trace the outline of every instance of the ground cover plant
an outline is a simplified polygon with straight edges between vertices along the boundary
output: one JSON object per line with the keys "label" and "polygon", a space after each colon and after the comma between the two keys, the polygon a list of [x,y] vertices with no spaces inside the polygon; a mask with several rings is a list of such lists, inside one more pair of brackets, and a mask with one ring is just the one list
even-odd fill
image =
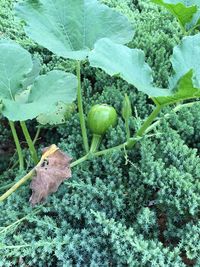
{"label": "ground cover plant", "polygon": [[[1,255],[0,266],[188,266],[199,266],[199,169],[198,145],[190,140],[198,140],[198,118],[199,108],[198,99],[200,95],[199,72],[200,36],[198,32],[198,22],[199,6],[195,2],[190,5],[184,2],[151,1],[104,1],[108,6],[102,4],[98,1],[47,1],[1,2],[4,12],[1,20],[2,26],[2,37],[0,45],[1,63],[2,68],[0,93],[2,116],[2,128],[9,123],[19,157],[14,156],[16,163],[2,174],[1,203],[2,216],[0,250]],[[25,182],[31,179],[32,195],[30,201],[33,207],[28,204],[29,188]],[[24,134],[29,150],[18,140],[23,138],[20,133]],[[155,5],[156,2],[176,15],[174,19],[166,10]],[[43,155],[39,161],[36,145],[40,152],[43,148]],[[12,25],[19,29],[19,33],[12,34]],[[2,139],[8,137],[9,131],[2,132]],[[77,107],[74,101],[77,93]],[[159,35],[149,34],[159,31]],[[187,124],[182,124],[183,117]],[[36,132],[35,138],[30,137]],[[1,169],[5,170],[3,163]],[[165,20],[169,21],[168,27]]]}

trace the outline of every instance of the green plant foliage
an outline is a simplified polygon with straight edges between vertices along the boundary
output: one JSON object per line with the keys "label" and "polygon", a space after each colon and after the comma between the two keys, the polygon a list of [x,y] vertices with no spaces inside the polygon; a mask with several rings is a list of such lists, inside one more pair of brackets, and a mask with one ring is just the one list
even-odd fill
{"label": "green plant foliage", "polygon": [[[165,248],[159,241],[159,230],[157,224],[157,214],[166,213],[168,217],[176,219],[170,223],[175,226],[178,219],[182,224],[186,218],[191,219],[189,213],[198,214],[198,209],[194,201],[199,194],[197,187],[200,161],[195,151],[185,146],[177,134],[169,129],[167,125],[163,125],[163,133],[156,144],[156,140],[149,140],[143,141],[139,155],[129,154],[129,158],[132,162],[126,167],[123,153],[111,155],[103,159],[95,159],[91,162],[87,162],[79,168],[73,170],[73,179],[62,186],[57,194],[50,197],[39,213],[34,215],[32,209],[23,201],[29,196],[27,187],[22,188],[1,205],[3,219],[0,230],[5,230],[4,234],[0,235],[1,240],[0,261],[2,266],[9,266],[18,262],[19,258],[23,258],[24,263],[31,265],[57,264],[61,266],[67,262],[68,266],[73,266],[73,262],[83,266],[90,264],[97,266],[107,266],[109,261],[114,265],[120,264],[124,267],[128,264],[136,264],[132,266],[140,266],[141,262],[149,266],[187,266],[180,260],[180,254],[186,250],[180,246]],[[61,145],[67,152],[72,144],[63,140]],[[2,228],[28,215],[25,219],[8,228]],[[111,137],[115,136],[116,132],[112,130]],[[18,207],[23,207],[19,215]],[[73,141],[80,137],[74,135]],[[175,239],[182,240],[180,236]],[[18,235],[14,234],[17,230]]]}
{"label": "green plant foliage", "polygon": [[189,23],[191,22],[195,14],[198,10],[198,1],[195,0],[191,1],[179,0],[173,1],[175,0],[169,0],[165,1],[161,0],[152,0],[152,2],[160,5],[163,6],[171,12],[178,20],[180,24],[183,28]]}
{"label": "green plant foliage", "polygon": [[131,25],[126,18],[106,6],[101,4],[96,0],[67,1],[63,0],[57,0],[52,2],[47,0],[43,0],[41,1],[26,1],[17,5],[16,7],[17,15],[24,20],[27,24],[25,27],[25,31],[27,35],[39,44],[45,47],[57,55],[66,58],[81,60],[85,59],[89,52],[93,47],[96,41],[104,37],[108,37],[119,43],[126,43],[132,40],[133,32]]}
{"label": "green plant foliage", "polygon": [[[199,122],[200,110],[197,103],[190,108],[184,108],[161,123],[155,131],[155,136],[142,139],[134,151],[129,152],[123,151],[109,155],[104,158],[95,158],[73,169],[73,177],[60,187],[57,193],[49,197],[44,205],[38,206],[39,211],[30,207],[28,203],[30,192],[27,184],[22,187],[4,202],[0,204],[1,211],[0,220],[0,266],[4,267],[11,266],[100,266],[127,266],[129,261],[134,266],[155,266],[172,267],[189,266],[183,258],[192,259],[194,267],[199,267],[199,194],[200,161],[197,150],[200,136]],[[145,59],[153,70],[152,74],[157,86],[165,88],[169,77],[172,73],[172,68],[169,60],[173,46],[177,44],[181,36],[177,23],[168,12],[159,13],[159,8],[145,0],[132,1],[104,0],[105,3],[123,13],[137,26],[134,40],[130,43],[130,47],[144,50]],[[100,147],[102,149],[116,145],[126,140],[126,132],[124,122],[121,116],[121,110],[125,92],[129,96],[134,117],[130,122],[131,135],[153,109],[153,105],[142,92],[138,92],[134,86],[116,77],[110,77],[104,72],[90,67],[85,63],[82,72],[84,106],[87,113],[93,104],[106,103],[116,108],[119,117],[117,126],[106,133]],[[18,31],[13,35],[13,25],[16,25],[11,14],[12,1],[0,1],[0,6],[7,10],[6,19],[0,19],[0,25],[8,25],[2,29],[8,37],[12,36],[21,44],[39,57],[42,64],[40,73],[44,74],[55,69],[70,72],[75,70],[73,62],[58,58],[47,51],[27,40],[17,23]],[[83,155],[81,134],[78,115],[73,112],[71,120],[56,128],[42,130],[40,139],[40,150],[51,143],[55,143],[75,159]],[[0,175],[1,187],[19,179],[22,174],[18,174],[15,168]],[[10,133],[1,119],[0,132],[1,145],[10,139]],[[29,126],[33,135],[35,131],[35,122],[31,121]],[[8,168],[8,163],[2,160],[0,167],[4,170]],[[164,216],[166,223],[159,222]]]}
{"label": "green plant foliage", "polygon": [[199,152],[200,148],[200,142],[199,144],[200,136],[200,126],[198,122],[199,121],[200,111],[200,107],[198,101],[197,103],[192,105],[192,107],[188,108],[182,108],[178,114],[172,113],[169,119],[170,126],[178,132],[181,137],[184,141],[189,147],[198,149]]}
{"label": "green plant foliage", "polygon": [[152,84],[153,80],[150,67],[144,62],[144,55],[142,51],[135,49],[131,49],[125,46],[114,43],[108,39],[102,39],[95,44],[95,48],[89,56],[90,65],[94,67],[99,67],[112,76],[117,75],[119,76],[143,92],[151,96],[157,96],[156,99],[159,104],[163,105],[192,98],[196,98],[200,96],[199,71],[198,57],[199,55],[199,42],[200,36],[198,33],[197,35],[184,38],[181,44],[174,48],[173,54],[171,60],[175,72],[174,76],[169,79],[169,90],[156,88]]}
{"label": "green plant foliage", "polygon": [[[109,237],[112,248],[116,252],[117,261],[121,266],[140,267],[141,265],[146,266],[150,266],[154,267],[159,266],[168,267],[172,266],[183,267],[185,266],[178,254],[179,254],[179,250],[177,249],[173,252],[163,247],[161,243],[150,240],[146,241],[142,235],[137,236],[133,229],[134,228],[126,228],[122,223],[117,223],[112,219],[107,219],[104,213],[94,212],[92,211],[96,218],[97,223],[101,225],[105,234]],[[125,250],[123,253],[118,244],[123,243]],[[156,253],[154,254],[155,249]]]}
{"label": "green plant foliage", "polygon": [[[35,78],[35,74],[38,74],[37,67],[33,66],[31,56],[28,52],[18,45],[10,41],[2,40],[0,43],[0,64],[1,68],[0,79],[0,95],[3,105],[3,109],[2,113],[10,120],[14,121],[19,120],[25,120],[34,118],[43,113],[53,111],[56,107],[56,103],[59,101],[63,101],[69,104],[76,98],[76,92],[77,82],[76,77],[72,74],[67,74],[61,71],[52,71],[45,75]],[[32,82],[34,82],[30,89],[29,88],[24,88],[25,85],[28,85]],[[68,93],[66,93],[66,83],[68,86]],[[25,89],[25,91],[21,90]]]}
{"label": "green plant foliage", "polygon": [[129,49],[128,47],[114,43],[110,40],[105,38],[98,41],[95,45],[94,50],[90,53],[89,57],[90,65],[94,67],[99,67],[105,71],[110,75],[113,76],[113,75],[118,76],[122,78],[143,92],[149,94],[147,95],[156,96],[167,95],[167,91],[162,89],[154,88],[152,84],[152,80],[151,70],[144,60],[144,55],[142,51],[134,49]]}
{"label": "green plant foliage", "polygon": [[187,0],[178,0],[174,1],[168,0],[169,1],[163,0],[152,0],[152,2],[165,7],[167,9],[176,17],[180,25],[184,32],[191,31],[198,27],[200,24],[200,5],[198,0],[192,0],[188,2]]}

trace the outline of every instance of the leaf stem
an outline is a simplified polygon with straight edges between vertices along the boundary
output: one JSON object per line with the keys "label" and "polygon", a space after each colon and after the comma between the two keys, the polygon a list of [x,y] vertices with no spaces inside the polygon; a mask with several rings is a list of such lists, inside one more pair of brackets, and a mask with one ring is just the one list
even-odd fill
{"label": "leaf stem", "polygon": [[130,138],[130,131],[129,122],[129,118],[126,118],[125,120],[125,124],[126,132],[127,140],[131,139]]}
{"label": "leaf stem", "polygon": [[38,158],[36,150],[33,142],[31,138],[28,130],[26,125],[24,121],[21,121],[20,124],[24,135],[27,143],[28,144],[31,155],[35,165],[36,164],[38,163]]}
{"label": "leaf stem", "polygon": [[37,141],[41,131],[41,127],[39,126],[38,125],[37,131],[33,140],[33,141],[34,146]]}
{"label": "leaf stem", "polygon": [[161,120],[161,119],[165,118],[166,119],[170,117],[173,111],[175,113],[179,111],[183,108],[186,107],[190,107],[197,103],[199,103],[199,101],[195,101],[193,102],[182,104],[181,104],[175,107],[171,112],[166,114],[161,118],[160,118],[149,126],[146,130],[145,133],[149,133],[150,131],[160,124]]}
{"label": "leaf stem", "polygon": [[21,146],[19,140],[16,130],[15,126],[13,121],[9,121],[9,123],[12,133],[14,140],[18,155],[19,161],[19,168],[20,172],[22,170],[24,170],[24,160]]}
{"label": "leaf stem", "polygon": [[85,121],[83,109],[82,91],[81,86],[81,80],[80,65],[80,61],[77,61],[77,72],[78,84],[77,97],[78,103],[78,107],[80,122],[81,129],[83,141],[84,148],[87,154],[89,151],[89,147],[87,133]]}
{"label": "leaf stem", "polygon": [[[142,136],[145,132],[146,130],[152,123],[159,113],[162,108],[162,106],[161,105],[157,105],[155,109],[153,111],[145,121],[138,131],[137,130],[136,134],[133,136],[137,138],[139,137],[143,137]],[[127,146],[129,149],[133,147],[137,141],[136,140],[132,140],[130,139],[127,144]]]}

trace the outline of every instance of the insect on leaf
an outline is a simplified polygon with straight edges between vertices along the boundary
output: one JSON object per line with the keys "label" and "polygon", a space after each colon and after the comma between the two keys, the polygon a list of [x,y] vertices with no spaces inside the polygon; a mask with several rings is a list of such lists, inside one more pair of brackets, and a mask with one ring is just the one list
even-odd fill
{"label": "insect on leaf", "polygon": [[131,25],[126,17],[119,13],[96,0],[39,0],[35,1],[26,1],[16,4],[16,13],[20,18],[24,20],[26,24],[25,29],[26,34],[37,43],[51,51],[57,55],[65,58],[69,58],[78,60],[82,60],[86,58],[89,51],[93,48],[96,41],[102,38],[107,37],[118,43],[127,43],[132,40],[134,33]]}
{"label": "insect on leaf", "polygon": [[[45,160],[41,166],[37,167],[36,168],[36,174],[33,178],[31,182],[30,187],[32,190],[32,194],[30,198],[30,202],[32,206],[45,200],[49,194],[56,192],[61,183],[65,180],[71,177],[70,161],[72,160],[68,155],[64,153],[59,149],[58,149]],[[48,147],[43,150],[43,154],[50,148]]]}

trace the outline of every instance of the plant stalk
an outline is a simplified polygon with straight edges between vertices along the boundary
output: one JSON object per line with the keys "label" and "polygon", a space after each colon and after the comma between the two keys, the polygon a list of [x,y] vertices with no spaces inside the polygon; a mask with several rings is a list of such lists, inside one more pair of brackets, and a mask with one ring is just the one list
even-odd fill
{"label": "plant stalk", "polygon": [[77,93],[78,107],[80,122],[81,129],[83,141],[84,148],[87,154],[89,151],[89,145],[88,140],[86,127],[84,115],[83,108],[82,92],[81,85],[81,78],[80,65],[80,61],[77,61],[77,70],[78,86]]}
{"label": "plant stalk", "polygon": [[31,138],[28,130],[26,125],[24,121],[21,121],[20,124],[24,135],[27,143],[29,147],[30,152],[35,165],[38,163],[38,158],[36,150],[33,142]]}
{"label": "plant stalk", "polygon": [[157,105],[156,107],[150,115],[145,121],[138,131],[136,133],[134,136],[136,139],[136,140],[130,139],[127,144],[127,148],[129,149],[133,147],[137,141],[137,137],[138,138],[142,137],[142,136],[145,132],[148,127],[150,126],[157,116],[162,108],[162,106],[161,105]]}
{"label": "plant stalk", "polygon": [[19,168],[20,172],[22,170],[24,170],[24,160],[21,146],[19,140],[16,130],[15,126],[13,121],[9,121],[9,123],[12,133],[14,140],[18,155],[19,161]]}
{"label": "plant stalk", "polygon": [[129,118],[126,118],[125,122],[126,132],[127,140],[131,139],[130,138],[130,131],[129,122]]}
{"label": "plant stalk", "polygon": [[95,153],[98,149],[101,142],[102,136],[101,135],[93,134],[91,145],[90,149],[90,153]]}

